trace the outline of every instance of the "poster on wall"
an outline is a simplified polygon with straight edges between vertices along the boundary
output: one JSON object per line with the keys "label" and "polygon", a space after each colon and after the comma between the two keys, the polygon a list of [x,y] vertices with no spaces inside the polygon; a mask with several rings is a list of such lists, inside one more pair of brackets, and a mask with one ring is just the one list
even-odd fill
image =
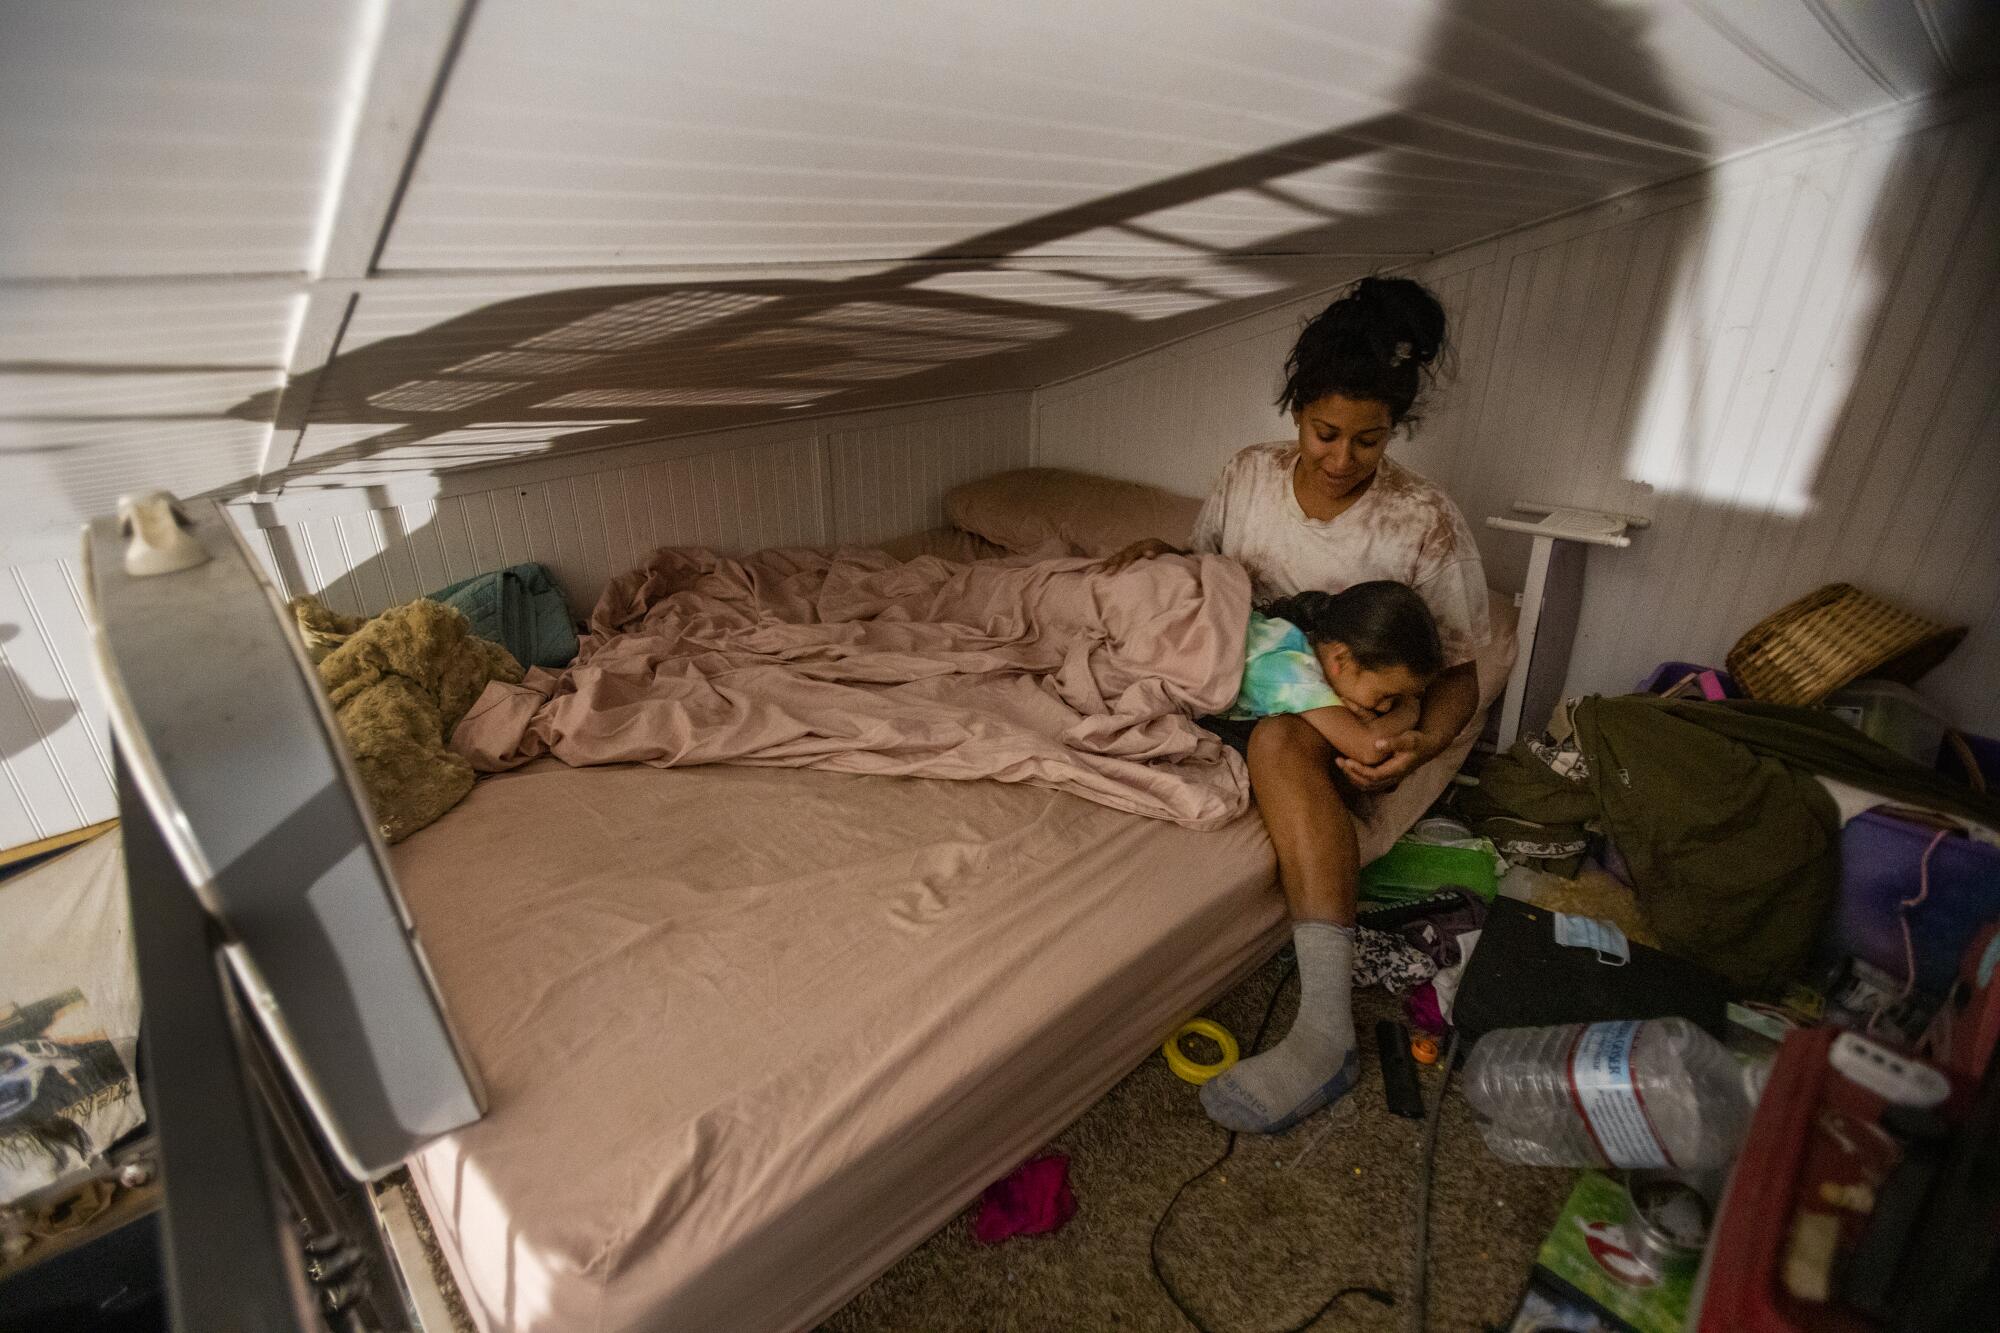
{"label": "poster on wall", "polygon": [[0,1206],[58,1185],[80,1182],[101,1167],[104,1151],[145,1120],[134,1073],[140,1014],[120,839],[105,835],[0,884],[0,1045]]}
{"label": "poster on wall", "polygon": [[144,1121],[136,1084],[105,1027],[80,989],[73,988],[29,1002],[0,1005],[0,1202],[15,1200],[90,1168],[115,1141]]}

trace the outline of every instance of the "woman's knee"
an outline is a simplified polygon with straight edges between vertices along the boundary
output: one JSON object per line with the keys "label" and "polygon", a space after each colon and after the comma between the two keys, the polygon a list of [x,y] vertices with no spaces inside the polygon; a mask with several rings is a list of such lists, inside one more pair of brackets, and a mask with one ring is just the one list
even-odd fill
{"label": "woman's knee", "polygon": [[1303,762],[1323,771],[1331,755],[1331,746],[1320,732],[1302,717],[1294,714],[1278,714],[1261,719],[1252,731],[1247,744],[1247,758],[1253,770]]}

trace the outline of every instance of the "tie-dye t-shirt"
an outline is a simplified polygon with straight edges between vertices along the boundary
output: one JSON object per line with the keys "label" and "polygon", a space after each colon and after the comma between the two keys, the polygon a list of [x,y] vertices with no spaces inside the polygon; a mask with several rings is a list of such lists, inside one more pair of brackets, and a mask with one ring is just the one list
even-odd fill
{"label": "tie-dye t-shirt", "polygon": [[1245,665],[1237,699],[1225,717],[1244,721],[1279,714],[1294,714],[1341,704],[1340,700],[1327,679],[1310,643],[1298,627],[1286,620],[1251,611],[1246,638]]}
{"label": "tie-dye t-shirt", "polygon": [[1306,516],[1294,496],[1291,473],[1299,451],[1294,442],[1250,446],[1233,456],[1202,509],[1191,545],[1195,551],[1221,554],[1242,563],[1252,576],[1254,600],[1262,603],[1310,589],[1335,592],[1368,580],[1391,580],[1412,586],[1433,612],[1448,666],[1470,661],[1491,636],[1484,573],[1472,532],[1455,505],[1439,488],[1391,458],[1382,459],[1370,488],[1345,512],[1330,521]]}

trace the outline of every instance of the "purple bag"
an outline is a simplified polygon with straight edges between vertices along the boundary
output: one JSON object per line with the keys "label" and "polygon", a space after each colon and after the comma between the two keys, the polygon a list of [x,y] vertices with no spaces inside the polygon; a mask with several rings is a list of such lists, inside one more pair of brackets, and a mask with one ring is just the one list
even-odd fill
{"label": "purple bag", "polygon": [[1663,694],[1685,681],[1699,698],[1712,702],[1743,696],[1730,674],[1697,664],[1678,661],[1660,663],[1638,686],[1634,693]]}
{"label": "purple bag", "polygon": [[1871,810],[1851,821],[1841,833],[1841,884],[1839,898],[1828,925],[1828,941],[1836,953],[1858,957],[1899,979],[1908,978],[1914,965],[1916,987],[1936,995],[1949,990],[1964,951],[1981,926],[2000,918],[2000,850],[1955,831],[1940,838],[1934,826],[1881,810]]}

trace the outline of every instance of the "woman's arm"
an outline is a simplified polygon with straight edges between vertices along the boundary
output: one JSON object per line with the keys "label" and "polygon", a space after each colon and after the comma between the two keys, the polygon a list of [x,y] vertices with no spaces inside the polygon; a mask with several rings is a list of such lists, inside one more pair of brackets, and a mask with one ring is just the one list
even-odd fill
{"label": "woman's arm", "polygon": [[1106,572],[1115,572],[1138,560],[1153,558],[1164,555],[1183,555],[1187,552],[1160,539],[1148,538],[1135,542],[1106,558],[1103,563]]}
{"label": "woman's arm", "polygon": [[1468,661],[1441,673],[1425,693],[1418,728],[1430,741],[1425,759],[1445,750],[1473,717],[1478,701],[1477,663]]}
{"label": "woman's arm", "polygon": [[1478,699],[1477,664],[1469,662],[1448,669],[1434,680],[1424,695],[1420,717],[1415,727],[1389,739],[1374,763],[1359,761],[1345,752],[1336,760],[1343,772],[1362,792],[1392,789],[1410,772],[1448,747],[1474,715]]}

